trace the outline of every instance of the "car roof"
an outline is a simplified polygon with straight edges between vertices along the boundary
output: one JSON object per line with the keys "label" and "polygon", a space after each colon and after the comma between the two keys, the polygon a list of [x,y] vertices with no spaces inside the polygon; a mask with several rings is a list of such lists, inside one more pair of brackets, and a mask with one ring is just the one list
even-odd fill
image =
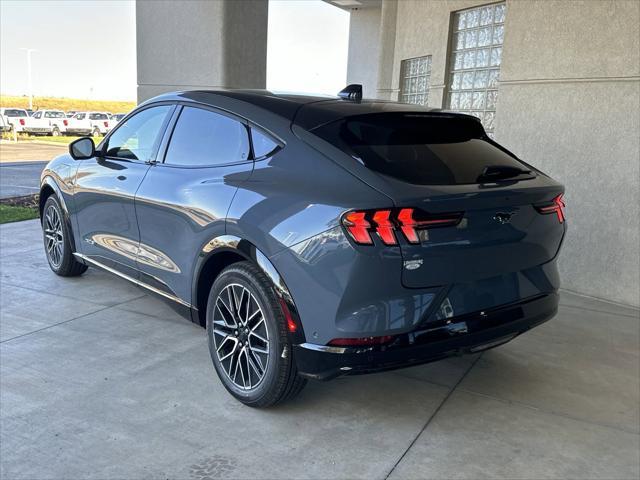
{"label": "car roof", "polygon": [[[357,101],[343,99],[337,96],[331,96],[300,94],[284,92],[275,92],[267,90],[233,89],[217,89],[215,90],[200,90],[173,92],[160,95],[146,101],[142,105],[163,101],[189,101],[211,106],[224,108],[229,104],[228,100],[235,100],[238,105],[242,103],[254,106],[285,118],[302,127],[309,130],[318,126],[345,117],[373,113],[396,112],[440,112],[441,110],[421,106],[390,101],[365,99]],[[233,112],[242,115],[242,111]]]}

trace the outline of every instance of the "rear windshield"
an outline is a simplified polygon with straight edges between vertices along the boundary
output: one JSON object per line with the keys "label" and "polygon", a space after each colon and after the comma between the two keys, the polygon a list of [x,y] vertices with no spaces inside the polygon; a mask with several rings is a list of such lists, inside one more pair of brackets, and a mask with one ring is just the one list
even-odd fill
{"label": "rear windshield", "polygon": [[91,113],[89,117],[90,120],[107,120],[108,118],[106,114],[98,113]]}
{"label": "rear windshield", "polygon": [[486,167],[511,167],[525,170],[526,166],[491,142],[480,123],[470,118],[428,114],[392,113],[382,113],[348,117],[316,128],[311,132],[345,152],[372,170],[408,183],[426,185],[447,185],[481,183],[482,175]]}
{"label": "rear windshield", "polygon": [[60,111],[49,111],[44,113],[44,117],[47,118],[65,118],[65,116],[64,112]]}
{"label": "rear windshield", "polygon": [[6,109],[4,112],[5,116],[10,117],[26,117],[28,116],[26,111],[25,110],[13,109]]}

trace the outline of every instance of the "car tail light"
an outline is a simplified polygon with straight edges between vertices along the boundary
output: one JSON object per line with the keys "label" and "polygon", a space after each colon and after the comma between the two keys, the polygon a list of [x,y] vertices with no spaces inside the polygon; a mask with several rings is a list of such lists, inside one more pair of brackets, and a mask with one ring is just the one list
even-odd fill
{"label": "car tail light", "polygon": [[21,118],[20,117],[19,122],[21,126],[25,126],[25,120]]}
{"label": "car tail light", "polygon": [[67,119],[63,119],[63,122],[64,126],[68,126],[68,121]]}
{"label": "car tail light", "polygon": [[385,336],[372,337],[350,338],[337,338],[330,341],[328,345],[331,346],[368,346],[383,345],[391,342],[395,337],[390,335]]}
{"label": "car tail light", "polygon": [[428,214],[418,209],[410,208],[401,209],[389,209],[358,211],[350,211],[342,217],[342,223],[350,236],[357,244],[370,245],[374,244],[372,234],[376,233],[384,245],[399,245],[395,232],[399,229],[409,243],[417,244],[421,242],[417,231],[437,227],[456,226],[462,218],[462,212],[439,214]]}
{"label": "car tail light", "polygon": [[354,212],[350,212],[345,215],[342,220],[343,224],[355,242],[361,244],[372,244],[373,242],[369,232],[370,224],[365,218],[367,212],[355,211]]}
{"label": "car tail light", "polygon": [[563,194],[559,194],[552,200],[550,204],[536,206],[537,211],[542,214],[549,214],[556,213],[559,223],[563,224],[566,219],[564,209],[566,205],[564,201]]}
{"label": "car tail light", "polygon": [[108,121],[104,121],[103,124],[104,122],[104,127],[107,128],[109,127],[109,125]]}

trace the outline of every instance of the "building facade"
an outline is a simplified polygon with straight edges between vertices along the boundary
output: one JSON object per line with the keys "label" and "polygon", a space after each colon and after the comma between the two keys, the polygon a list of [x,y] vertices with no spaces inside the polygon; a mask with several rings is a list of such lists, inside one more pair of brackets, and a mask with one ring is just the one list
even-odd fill
{"label": "building facade", "polygon": [[[365,97],[396,100],[470,113],[479,117],[490,135],[517,155],[565,184],[569,227],[560,262],[563,285],[566,290],[636,306],[640,303],[640,2],[636,0],[510,0],[494,2],[477,0],[324,0],[350,12],[348,83],[363,83]],[[137,2],[138,100],[169,90],[225,87],[238,88],[265,88],[268,0],[247,0]]]}

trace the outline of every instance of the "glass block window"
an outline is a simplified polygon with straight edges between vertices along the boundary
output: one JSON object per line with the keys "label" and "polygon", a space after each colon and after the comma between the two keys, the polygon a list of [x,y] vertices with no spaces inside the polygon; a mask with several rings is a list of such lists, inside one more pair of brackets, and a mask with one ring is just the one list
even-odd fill
{"label": "glass block window", "polygon": [[430,81],[431,67],[431,61],[432,57],[430,55],[421,57],[403,60],[401,64],[401,82],[400,101],[413,104],[424,105],[428,104],[428,97]]}
{"label": "glass block window", "polygon": [[449,109],[472,114],[481,120],[487,132],[493,137],[494,122],[498,93],[498,84],[501,61],[506,9],[505,2],[456,12],[453,21],[453,36],[447,104]]}

